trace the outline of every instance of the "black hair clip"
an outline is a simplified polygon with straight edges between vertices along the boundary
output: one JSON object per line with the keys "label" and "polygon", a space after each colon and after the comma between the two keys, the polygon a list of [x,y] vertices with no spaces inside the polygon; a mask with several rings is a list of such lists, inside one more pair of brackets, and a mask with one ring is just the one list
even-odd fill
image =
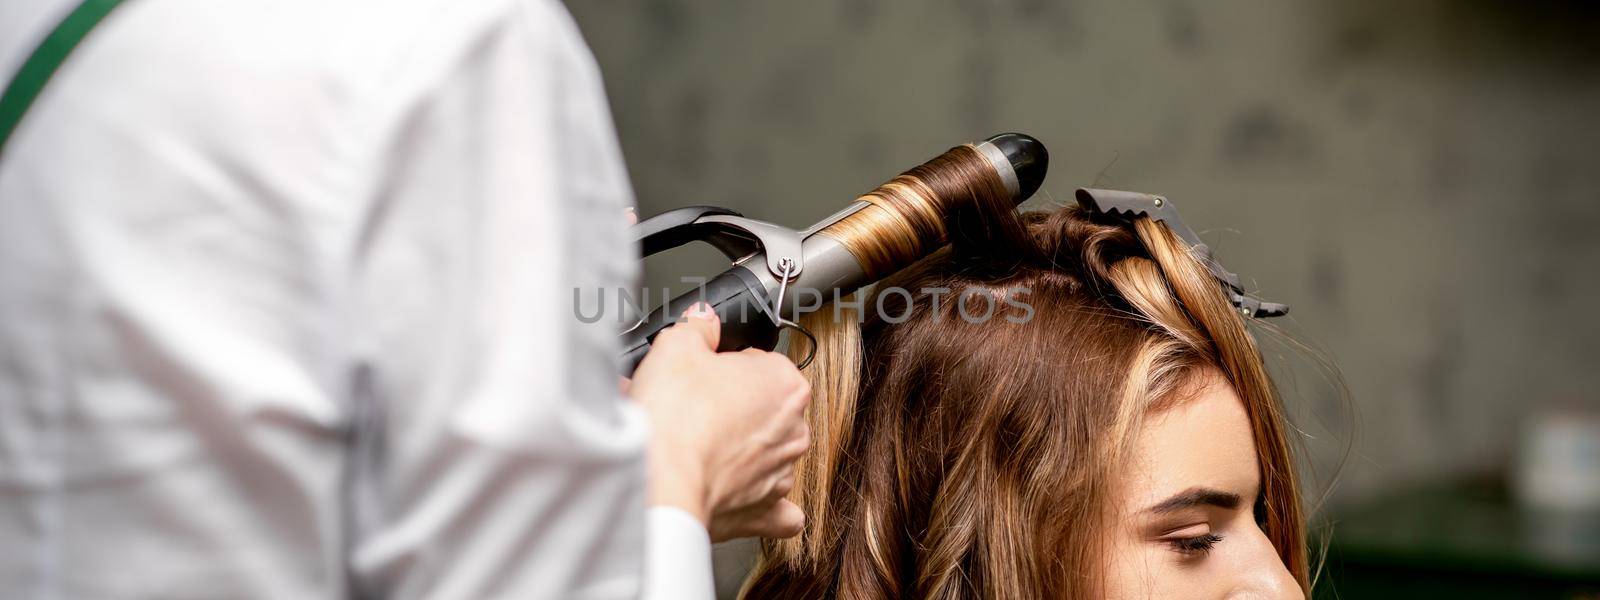
{"label": "black hair clip", "polygon": [[1281,316],[1288,312],[1289,307],[1284,304],[1268,302],[1247,295],[1241,286],[1238,276],[1222,267],[1216,260],[1208,246],[1188,227],[1183,223],[1174,204],[1163,196],[1124,191],[1096,189],[1078,189],[1075,194],[1080,206],[1091,212],[1129,218],[1143,216],[1166,223],[1169,229],[1187,244],[1195,256],[1224,287],[1232,304],[1245,316],[1263,318]]}

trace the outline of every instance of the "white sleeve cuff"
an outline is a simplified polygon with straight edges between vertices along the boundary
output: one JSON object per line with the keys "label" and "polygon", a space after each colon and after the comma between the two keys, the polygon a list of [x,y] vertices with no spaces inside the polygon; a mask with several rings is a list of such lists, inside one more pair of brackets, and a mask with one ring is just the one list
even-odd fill
{"label": "white sleeve cuff", "polygon": [[711,554],[711,542],[705,526],[684,510],[667,506],[652,506],[646,512],[646,539],[643,587],[641,598],[645,600],[712,600],[716,597]]}

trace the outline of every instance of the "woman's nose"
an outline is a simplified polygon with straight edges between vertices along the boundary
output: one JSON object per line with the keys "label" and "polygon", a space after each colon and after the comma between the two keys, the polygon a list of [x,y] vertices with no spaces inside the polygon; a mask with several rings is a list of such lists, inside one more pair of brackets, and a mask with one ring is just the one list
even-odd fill
{"label": "woman's nose", "polygon": [[1229,600],[1304,600],[1305,596],[1297,580],[1293,577],[1264,533],[1254,529],[1247,542],[1247,548],[1238,572],[1241,578],[1228,596]]}

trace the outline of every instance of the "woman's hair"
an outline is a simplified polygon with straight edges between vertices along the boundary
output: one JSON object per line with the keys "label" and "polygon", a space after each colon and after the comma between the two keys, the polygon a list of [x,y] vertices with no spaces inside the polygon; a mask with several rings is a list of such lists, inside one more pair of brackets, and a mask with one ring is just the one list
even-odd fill
{"label": "woman's hair", "polygon": [[943,598],[1031,598],[1096,595],[1109,527],[1118,516],[1112,493],[1143,418],[1186,401],[1203,371],[1220,371],[1245,404],[1261,471],[1261,525],[1291,574],[1308,588],[1304,525],[1284,416],[1254,340],[1210,274],[1164,224],[1141,218],[1131,222],[1070,209],[1017,214],[995,182],[977,182],[970,190],[975,200],[948,220],[948,246],[883,282],[862,305],[865,318],[825,306],[801,321],[817,336],[816,358],[806,372],[813,386],[813,448],[798,464],[792,498],[808,515],[803,534],[793,539],[763,541],[762,557],[745,590],[748,597]]}

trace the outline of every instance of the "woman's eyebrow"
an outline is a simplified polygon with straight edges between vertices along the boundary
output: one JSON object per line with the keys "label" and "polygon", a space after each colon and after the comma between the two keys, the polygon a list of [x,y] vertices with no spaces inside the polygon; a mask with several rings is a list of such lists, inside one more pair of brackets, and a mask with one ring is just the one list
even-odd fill
{"label": "woman's eyebrow", "polygon": [[1209,488],[1191,488],[1150,507],[1145,511],[1152,513],[1168,513],[1196,506],[1206,505],[1229,509],[1237,508],[1242,500],[1240,495]]}

